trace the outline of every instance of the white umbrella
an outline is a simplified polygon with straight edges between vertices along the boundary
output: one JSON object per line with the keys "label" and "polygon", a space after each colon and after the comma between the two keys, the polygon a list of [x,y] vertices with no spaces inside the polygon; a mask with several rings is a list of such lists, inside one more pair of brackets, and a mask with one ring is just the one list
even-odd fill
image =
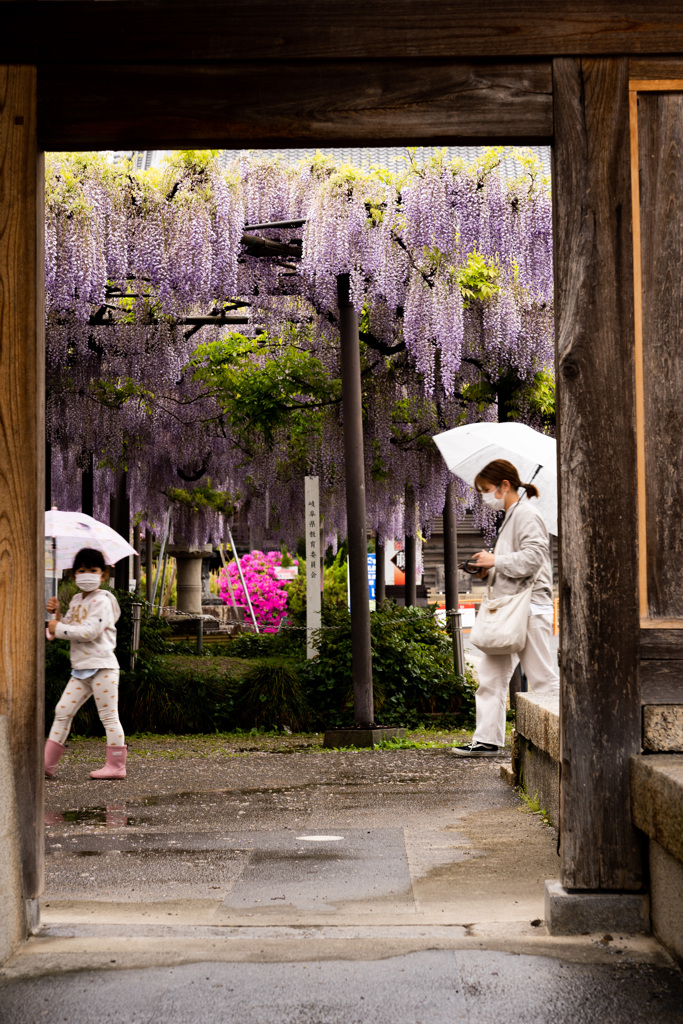
{"label": "white umbrella", "polygon": [[449,470],[473,487],[476,475],[490,462],[496,459],[504,459],[515,465],[523,482],[536,484],[541,496],[534,501],[546,524],[550,534],[558,535],[556,440],[524,424],[514,422],[502,423],[481,422],[461,426],[435,436],[435,441]]}
{"label": "white umbrella", "polygon": [[126,540],[110,527],[81,512],[70,512],[54,509],[45,513],[45,537],[56,539],[56,571],[70,568],[78,551],[83,548],[97,549],[102,552],[106,564],[111,565],[130,554],[136,554],[135,550]]}

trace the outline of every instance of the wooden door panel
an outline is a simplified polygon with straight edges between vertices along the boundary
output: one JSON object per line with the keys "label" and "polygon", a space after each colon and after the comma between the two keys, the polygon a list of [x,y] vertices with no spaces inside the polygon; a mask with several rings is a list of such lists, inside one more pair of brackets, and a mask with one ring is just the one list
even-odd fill
{"label": "wooden door panel", "polygon": [[683,503],[683,93],[642,92],[638,97],[638,145],[640,192],[640,238],[642,274],[642,343],[646,540],[648,616],[652,619],[683,619],[683,530],[681,526]]}

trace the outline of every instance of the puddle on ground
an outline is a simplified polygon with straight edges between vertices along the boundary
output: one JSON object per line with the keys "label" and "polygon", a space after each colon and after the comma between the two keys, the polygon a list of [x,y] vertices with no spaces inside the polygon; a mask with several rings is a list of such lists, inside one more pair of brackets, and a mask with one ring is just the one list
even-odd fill
{"label": "puddle on ground", "polygon": [[103,825],[107,827],[128,827],[140,824],[144,819],[128,816],[126,804],[119,804],[60,812],[47,812],[44,820],[46,825],[75,824]]}

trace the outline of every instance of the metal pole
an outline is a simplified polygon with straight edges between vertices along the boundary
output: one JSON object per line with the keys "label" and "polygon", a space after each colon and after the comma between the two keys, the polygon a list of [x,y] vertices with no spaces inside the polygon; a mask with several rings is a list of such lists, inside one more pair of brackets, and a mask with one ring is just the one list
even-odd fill
{"label": "metal pole", "polygon": [[[161,572],[161,584],[159,591],[158,614],[160,616],[164,595],[164,590],[166,582],[166,574],[169,555],[166,549],[163,560],[163,564]],[[161,562],[161,556],[160,558],[160,564]]]}
{"label": "metal pole", "polygon": [[360,353],[357,314],[350,300],[349,274],[337,276],[337,286],[339,310],[343,415],[350,605],[352,636],[352,669],[354,688],[354,718],[356,727],[365,728],[374,725],[374,709],[367,557],[366,497],[365,493]]}
{"label": "metal pole", "polygon": [[446,609],[449,617],[452,630],[454,659],[455,675],[463,675],[465,666],[462,630],[462,617],[459,611],[458,573],[457,522],[455,507],[455,482],[451,479],[447,485],[446,497],[443,515],[443,535]]}
{"label": "metal pole", "polygon": [[235,560],[238,572],[245,596],[255,632],[259,633],[258,625],[253,608],[250,597],[243,574],[240,560],[234,542],[230,528],[226,527],[228,538]]}
{"label": "metal pole", "polygon": [[141,620],[142,604],[138,602],[133,602],[131,607],[132,621],[131,652],[130,650],[130,670],[133,671],[136,665],[137,655],[140,646],[141,628]]}
{"label": "metal pole", "polygon": [[225,555],[223,551],[223,541],[217,547],[219,552],[223,567],[230,597],[233,609],[237,610],[237,606],[232,581],[229,572],[229,567],[226,561]]}
{"label": "metal pole", "polygon": [[197,644],[196,649],[197,655],[203,655],[203,616],[199,616],[197,620]]}
{"label": "metal pole", "polygon": [[167,511],[161,545],[152,595],[151,604],[153,609],[156,600],[156,596],[159,583],[166,546],[169,532],[171,513],[171,507]]}

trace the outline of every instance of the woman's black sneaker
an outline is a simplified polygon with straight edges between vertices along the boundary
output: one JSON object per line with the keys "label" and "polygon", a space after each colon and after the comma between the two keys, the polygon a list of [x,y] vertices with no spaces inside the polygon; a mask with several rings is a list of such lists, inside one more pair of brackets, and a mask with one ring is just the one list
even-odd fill
{"label": "woman's black sneaker", "polygon": [[499,755],[499,748],[495,745],[486,744],[474,741],[468,744],[456,746],[452,746],[452,753],[461,757],[494,757]]}

